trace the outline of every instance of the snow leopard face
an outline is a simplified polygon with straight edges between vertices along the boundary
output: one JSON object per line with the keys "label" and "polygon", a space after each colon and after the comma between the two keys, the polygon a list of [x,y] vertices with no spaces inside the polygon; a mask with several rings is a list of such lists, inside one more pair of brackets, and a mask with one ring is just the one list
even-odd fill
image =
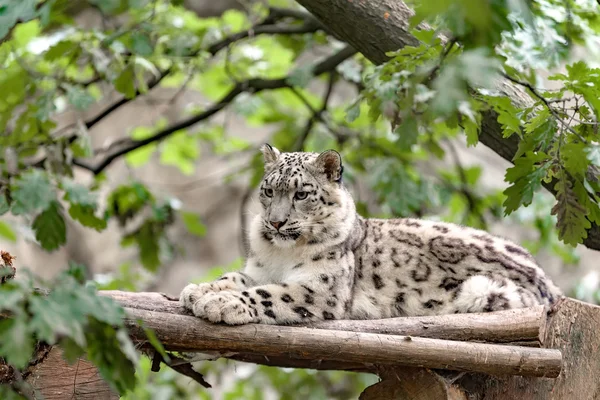
{"label": "snow leopard face", "polygon": [[341,182],[342,166],[340,154],[331,149],[320,154],[312,153],[282,153],[268,144],[262,147],[265,163],[265,175],[261,184],[259,198],[262,205],[262,235],[264,239],[279,247],[290,247],[300,244],[314,244],[321,243],[328,239],[334,239],[340,234],[338,230],[339,224],[355,209],[347,204],[351,199]]}

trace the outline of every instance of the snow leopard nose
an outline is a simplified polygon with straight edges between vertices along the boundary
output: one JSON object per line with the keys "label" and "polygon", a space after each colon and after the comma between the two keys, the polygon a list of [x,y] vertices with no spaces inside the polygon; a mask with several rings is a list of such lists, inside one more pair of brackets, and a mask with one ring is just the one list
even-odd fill
{"label": "snow leopard nose", "polygon": [[287,219],[283,221],[270,221],[270,224],[278,230],[287,222]]}

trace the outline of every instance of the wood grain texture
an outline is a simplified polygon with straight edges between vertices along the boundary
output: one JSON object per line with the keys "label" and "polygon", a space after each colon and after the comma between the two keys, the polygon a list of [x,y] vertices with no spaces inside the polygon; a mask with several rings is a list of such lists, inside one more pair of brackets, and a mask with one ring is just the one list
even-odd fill
{"label": "wood grain texture", "polygon": [[66,399],[79,400],[116,400],[120,398],[101,377],[95,366],[90,362],[84,359],[80,359],[72,365],[68,364],[62,355],[62,350],[54,346],[43,362],[35,366],[26,380],[35,389],[42,395],[45,400],[62,400]]}
{"label": "wood grain texture", "polygon": [[439,376],[430,370],[419,368],[391,368],[379,370],[378,373],[382,380],[375,384],[366,388],[360,395],[359,400],[389,400],[393,399],[414,400],[466,400],[467,398],[464,392],[459,388],[454,385],[449,384]]}

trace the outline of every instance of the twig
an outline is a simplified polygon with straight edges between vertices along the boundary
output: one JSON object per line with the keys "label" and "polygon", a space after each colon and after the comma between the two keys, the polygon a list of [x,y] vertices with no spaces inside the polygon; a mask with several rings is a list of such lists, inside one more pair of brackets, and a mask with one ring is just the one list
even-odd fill
{"label": "twig", "polygon": [[199,383],[201,385],[206,388],[211,388],[212,386],[204,379],[203,375],[193,369],[190,363],[185,362],[185,360],[181,358],[177,357],[170,353],[169,352],[170,363],[167,363],[158,352],[155,352],[154,356],[153,354],[152,367],[154,372],[158,372],[161,362],[168,366],[175,371],[192,379]]}
{"label": "twig", "polygon": [[304,147],[304,145],[316,121],[320,120],[324,122],[327,127],[328,125],[324,119],[323,114],[327,109],[329,100],[336,80],[337,74],[334,69],[329,75],[328,85],[325,92],[321,108],[318,110],[313,109],[309,102],[303,97],[299,91],[293,89],[294,93],[299,97],[312,112],[312,116],[309,118],[303,131],[294,145],[291,151],[301,151]]}
{"label": "twig", "polygon": [[242,39],[261,34],[284,34],[288,35],[297,34],[313,33],[323,28],[315,22],[306,22],[300,26],[280,25],[270,25],[262,26],[264,25],[255,26],[245,31],[234,34],[212,45],[208,48],[208,52],[214,55],[227,46]]}
{"label": "twig", "polygon": [[556,120],[567,130],[574,135],[578,137],[583,143],[587,144],[587,140],[578,133],[571,128],[562,118],[551,105],[549,101],[542,95],[539,92],[535,87],[528,82],[522,81],[511,76],[505,73],[502,73],[503,77],[511,82],[526,88],[537,98],[544,104]]}

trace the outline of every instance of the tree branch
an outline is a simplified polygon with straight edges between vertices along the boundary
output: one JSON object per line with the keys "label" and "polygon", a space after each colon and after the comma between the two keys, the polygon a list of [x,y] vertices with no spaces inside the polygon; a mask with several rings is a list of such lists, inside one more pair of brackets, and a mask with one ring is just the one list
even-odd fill
{"label": "tree branch", "polygon": [[[152,329],[167,351],[202,352],[261,363],[265,361],[282,366],[303,367],[325,363],[330,369],[372,370],[378,365],[401,365],[498,374],[557,377],[561,368],[561,354],[559,350],[462,341],[475,337],[496,340],[502,335],[539,340],[546,321],[546,313],[543,307],[497,313],[453,315],[430,317],[399,318],[369,321],[342,321],[320,322],[307,326],[277,326],[258,324],[239,326],[227,326],[211,324],[186,314],[180,307],[178,302],[170,302],[158,293],[131,293],[112,291],[99,293],[113,298],[124,306],[128,316],[126,322],[134,341],[146,343],[145,330],[136,324],[139,319],[144,320],[144,327]],[[442,339],[438,336],[443,330],[461,341]],[[430,338],[407,335],[406,332],[429,334]]]}
{"label": "tree branch", "polygon": [[[199,49],[190,55],[193,57],[197,56],[201,51],[205,50],[214,56],[221,50],[234,43],[245,38],[263,34],[280,34],[287,35],[308,33],[312,33],[325,28],[313,16],[308,13],[297,10],[278,8],[274,7],[269,9],[269,14],[263,21],[256,24],[246,31],[235,33],[211,45],[206,49]],[[135,96],[128,98],[123,98],[113,103],[98,114],[83,124],[87,130],[89,130],[121,107],[136,99],[142,94],[136,89]],[[148,82],[147,87],[148,92],[160,84],[173,71],[172,68],[167,68]],[[287,18],[291,18],[303,21],[303,24],[298,26],[292,25],[276,25],[276,22]],[[74,160],[73,164],[81,168],[89,170],[93,172],[93,167],[88,163],[82,160]],[[47,158],[48,157],[44,157],[32,166],[36,168],[42,168]],[[71,135],[67,140],[70,145],[77,139],[77,135]],[[95,83],[98,79],[95,79],[85,84]]]}
{"label": "tree branch", "polygon": [[[287,77],[276,79],[252,79],[242,82],[237,83],[223,98],[203,112],[190,117],[159,132],[152,136],[142,140],[129,141],[109,154],[95,166],[88,164],[81,160],[74,160],[74,164],[89,170],[96,175],[102,172],[116,159],[128,153],[144,146],[161,140],[180,130],[184,129],[197,123],[207,119],[220,111],[228,105],[239,95],[244,92],[249,92],[256,93],[263,90],[284,88],[290,86],[287,82]],[[331,56],[316,64],[312,69],[315,76],[334,70],[339,64],[356,53],[352,47],[347,46]]]}
{"label": "tree branch", "polygon": [[[296,0],[322,22],[332,33],[350,44],[375,64],[382,64],[389,59],[385,52],[398,50],[408,45],[417,46],[420,42],[409,32],[409,19],[414,13],[408,6],[401,1],[395,0],[383,0],[376,2],[350,1],[344,0],[330,0],[326,2],[319,0]],[[482,113],[481,131],[479,141],[486,146],[511,163],[518,150],[520,140],[516,134],[504,139],[502,125],[497,121],[498,115],[492,110],[487,110]],[[528,106],[534,103],[522,88],[505,79],[498,82],[497,89],[509,97],[517,106]],[[593,222],[587,237],[582,243],[588,248],[600,250],[600,227]],[[556,195],[553,182],[543,184],[552,194]]]}

